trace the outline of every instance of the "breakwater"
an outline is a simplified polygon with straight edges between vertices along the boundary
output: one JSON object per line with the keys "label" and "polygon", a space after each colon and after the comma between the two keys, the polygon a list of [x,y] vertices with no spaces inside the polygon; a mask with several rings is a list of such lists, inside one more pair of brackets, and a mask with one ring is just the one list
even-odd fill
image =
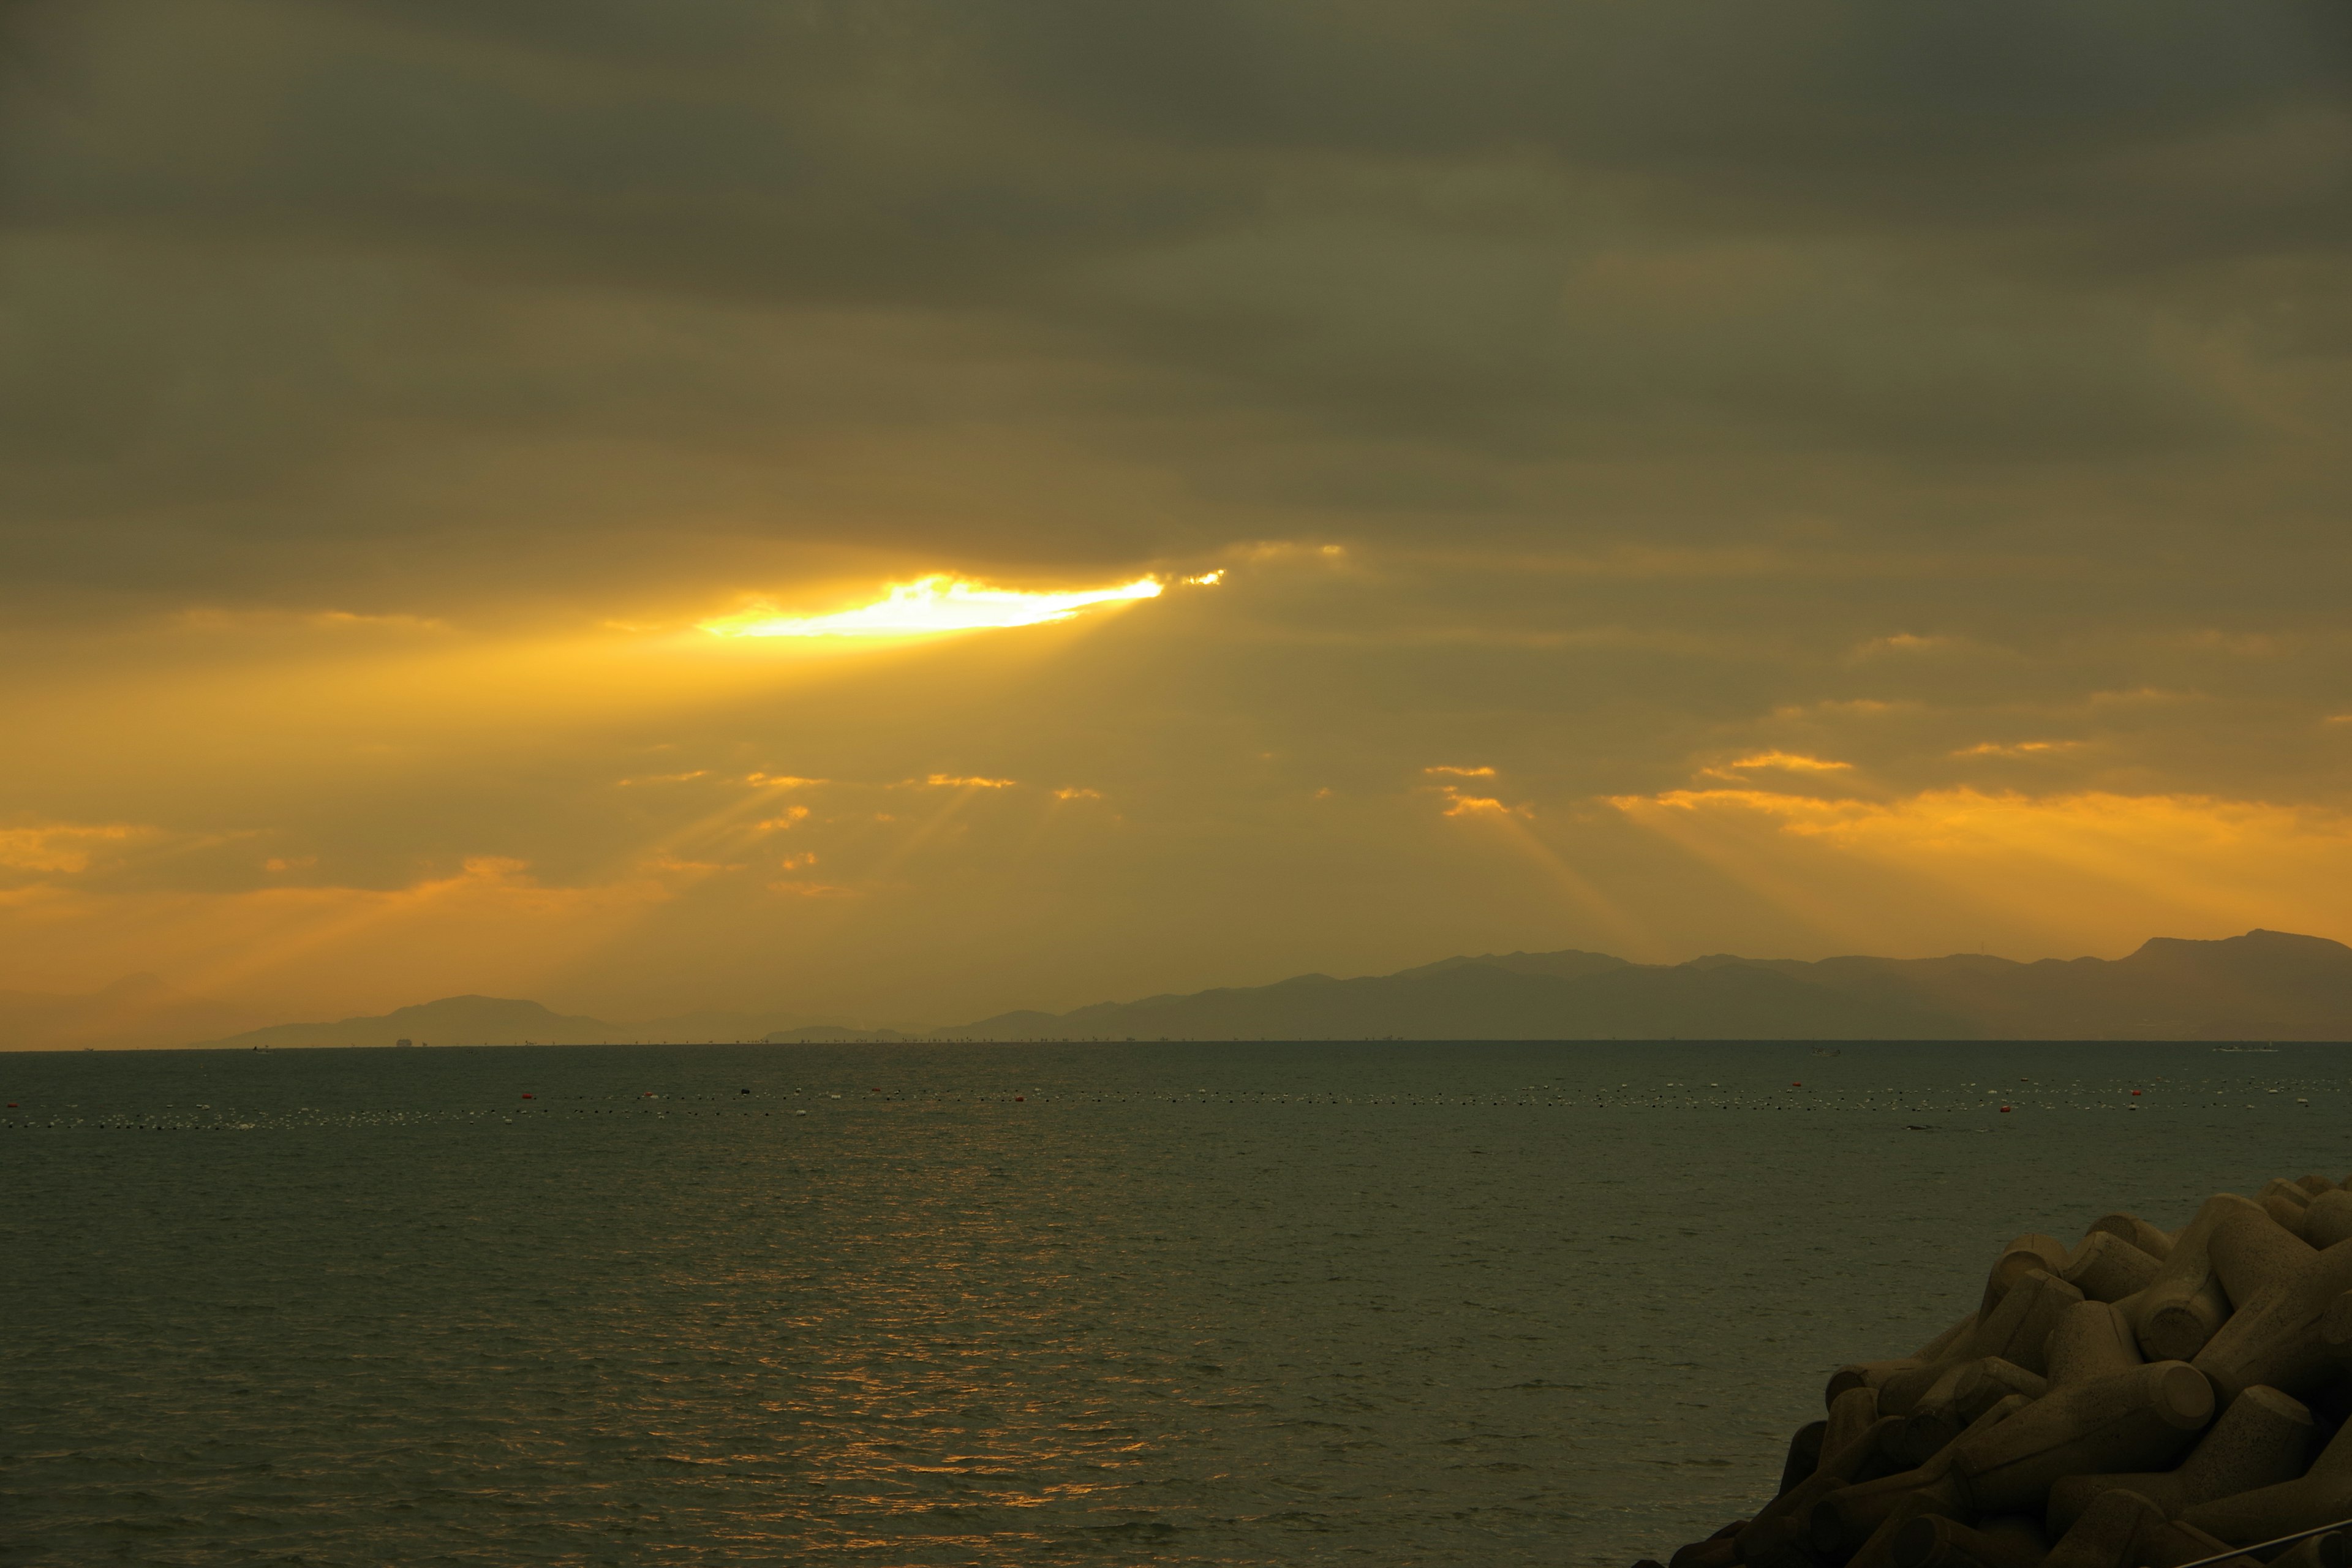
{"label": "breakwater", "polygon": [[2099,1216],[2072,1246],[2042,1233],[2017,1236],[1990,1262],[1976,1309],[1909,1354],[1840,1366],[1824,1387],[1825,1414],[1792,1435],[1775,1496],[1759,1510],[1674,1552],[1669,1568],[2183,1568],[2189,1564],[2346,1568],[2352,1538],[2331,1528],[2352,1519],[2352,1189],[2315,1174],[2272,1180],[2253,1194],[2216,1194],[2174,1232],[2121,1211]]}

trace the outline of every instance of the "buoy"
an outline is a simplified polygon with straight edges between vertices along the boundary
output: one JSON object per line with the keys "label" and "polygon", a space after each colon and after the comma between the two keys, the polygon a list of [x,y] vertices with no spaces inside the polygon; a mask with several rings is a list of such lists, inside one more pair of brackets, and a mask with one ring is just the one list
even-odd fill
{"label": "buoy", "polygon": [[1025,1096],[1022,1096],[1016,1095],[1014,1098],[1016,1102],[1025,1102]]}
{"label": "buoy", "polygon": [[2142,1095],[2143,1091],[2136,1089],[2129,1092],[2134,1097],[2138,1097]]}
{"label": "buoy", "polygon": [[524,1092],[520,1098],[525,1100],[532,1100],[534,1097],[531,1093]]}
{"label": "buoy", "polygon": [[2010,1113],[2012,1108],[2008,1105],[2004,1105],[2000,1108],[2000,1113]]}
{"label": "buoy", "polygon": [[1791,1087],[1802,1087],[1801,1082],[1793,1080],[1792,1081]]}

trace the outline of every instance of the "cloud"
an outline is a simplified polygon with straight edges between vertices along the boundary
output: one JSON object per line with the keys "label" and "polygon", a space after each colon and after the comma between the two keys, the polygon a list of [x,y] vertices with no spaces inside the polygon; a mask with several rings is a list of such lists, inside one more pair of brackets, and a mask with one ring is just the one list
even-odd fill
{"label": "cloud", "polygon": [[157,837],[156,829],[124,824],[50,824],[0,828],[0,868],[24,872],[73,875],[89,870],[95,858],[104,850]]}
{"label": "cloud", "polygon": [[2019,758],[2057,752],[2079,747],[2083,742],[2075,741],[2029,741],[2007,743],[1987,742],[1954,750],[1950,754],[1960,757],[1979,756]]}
{"label": "cloud", "polygon": [[710,776],[710,769],[697,769],[678,773],[623,778],[614,782],[617,787],[632,787],[645,784],[683,783]]}
{"label": "cloud", "polygon": [[1477,816],[1524,816],[1532,815],[1531,808],[1525,805],[1507,805],[1496,798],[1467,795],[1452,786],[1443,786],[1440,793],[1446,805],[1443,815],[1451,817]]}
{"label": "cloud", "polygon": [[1753,789],[1680,790],[1609,800],[1621,814],[1733,879],[1833,926],[1841,915],[1821,906],[1859,873],[1872,890],[1849,904],[1843,919],[1858,936],[1870,928],[1864,902],[1910,903],[1942,897],[2007,930],[2099,930],[2125,936],[2244,928],[2267,921],[2295,930],[2330,930],[2341,923],[2334,890],[2352,870],[2352,816],[2334,809],[2209,796],[2084,791],[2040,795],[1960,788],[1929,790],[1885,801],[1801,796]]}
{"label": "cloud", "polygon": [[1702,775],[1732,778],[1745,771],[1761,769],[1819,773],[1850,771],[1853,764],[1843,761],[1819,758],[1805,754],[1772,750],[1749,754],[1723,764],[1701,769]]}
{"label": "cloud", "polygon": [[[1885,6],[1817,0],[1750,15],[1701,0],[1304,6],[1196,4],[809,6],[430,0],[80,0],[9,9],[0,144],[1,821],[160,824],[151,838],[12,838],[8,921],[85,911],[38,963],[151,968],[248,942],[255,984],[297,995],[312,972],[272,957],[297,925],[373,914],[396,942],[324,938],[337,985],[497,990],[560,979],[584,1012],[787,989],[812,1006],[956,1014],[1514,946],[1640,940],[1654,957],[1779,939],[1940,942],[1990,905],[1949,897],[1935,833],[1977,844],[2000,815],[1916,806],[1962,772],[2032,759],[2042,799],[2269,800],[2317,822],[2352,801],[2326,721],[2340,714],[2352,330],[2342,5]],[[2215,913],[2191,896],[2074,897],[2042,860],[1982,847],[2040,900],[1987,928],[2059,945]],[[792,630],[888,623],[894,589],[920,626],[961,608],[1074,617],[1027,636],[730,638],[691,629],[757,594]],[[2182,861],[2183,888],[2242,888],[2285,837],[2256,831]],[[1757,799],[1804,789],[1877,801],[1843,837]],[[787,844],[857,897],[772,894],[765,869]],[[1150,581],[1170,589],[1138,614],[1036,600]],[[1637,813],[1591,804],[1687,784],[1699,759],[1727,788]],[[1118,809],[1063,811],[1013,781],[1083,778]],[[2267,926],[2336,918],[2283,869]]]}
{"label": "cloud", "polygon": [[1160,580],[1148,576],[1107,588],[1070,591],[1010,590],[936,573],[908,583],[889,584],[881,599],[853,608],[814,616],[788,616],[763,600],[737,614],[702,621],[700,630],[723,637],[902,637],[1034,626],[1066,621],[1090,608],[1157,597],[1165,591]]}
{"label": "cloud", "polygon": [[1925,636],[1903,633],[1872,638],[1855,647],[1849,657],[1856,660],[1866,660],[1885,656],[1923,655],[1958,650],[1964,644],[1964,639],[1942,635]]}
{"label": "cloud", "polygon": [[1496,770],[1490,766],[1462,766],[1444,764],[1425,766],[1422,771],[1428,774],[1455,776],[1466,778],[1490,778],[1496,776]]}

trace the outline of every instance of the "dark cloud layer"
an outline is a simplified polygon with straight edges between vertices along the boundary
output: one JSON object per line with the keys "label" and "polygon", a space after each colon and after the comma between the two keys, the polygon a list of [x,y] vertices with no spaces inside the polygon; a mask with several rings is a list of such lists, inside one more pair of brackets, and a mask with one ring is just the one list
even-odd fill
{"label": "dark cloud layer", "polygon": [[[297,879],[390,893],[488,856],[567,889],[613,885],[656,825],[611,793],[621,775],[780,770],[882,786],[940,770],[1102,794],[1102,873],[1007,870],[1035,826],[992,796],[938,834],[1004,832],[1011,923],[1118,949],[1100,911],[1139,897],[1191,921],[1269,866],[1460,913],[1487,872],[1444,893],[1430,763],[1494,764],[1493,805],[1577,877],[1683,887],[1610,806],[1775,751],[1849,763],[1795,782],[1889,802],[1962,788],[2341,806],[2341,617],[2352,360],[2352,14],[2336,3],[1860,5],[772,4],[743,0],[37,0],[0,14],[0,588],[18,719],[47,737],[2,812],[28,824],[133,823],[145,837],[21,840],[22,880],[241,893]],[[489,696],[519,642],[683,625],[756,592],[828,604],[928,569],[1057,584],[1223,566],[1223,595],[1129,614],[1070,666],[1012,651],[883,660],[852,678],[604,710],[541,673]],[[1711,898],[1774,931],[1754,879],[1643,914],[1657,957],[1706,937]],[[1447,925],[1349,916],[1314,963],[1412,959]],[[1150,970],[1158,934],[1071,967],[1063,1001]],[[1685,815],[1755,811],[1765,763]],[[1836,834],[1937,833],[1896,809]],[[318,698],[339,679],[382,692],[378,706]]]}

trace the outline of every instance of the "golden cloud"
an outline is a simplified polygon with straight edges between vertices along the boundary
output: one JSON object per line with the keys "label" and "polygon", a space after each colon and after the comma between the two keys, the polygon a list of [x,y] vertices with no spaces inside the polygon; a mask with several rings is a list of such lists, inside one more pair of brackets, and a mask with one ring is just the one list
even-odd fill
{"label": "golden cloud", "polygon": [[770,601],[759,600],[740,613],[698,622],[699,630],[722,637],[905,637],[1065,622],[1088,608],[1157,597],[1166,590],[1158,578],[1148,576],[1100,589],[1047,592],[1002,588],[945,574],[932,574],[908,583],[887,584],[882,598],[859,606],[813,616],[784,616]]}
{"label": "golden cloud", "polygon": [[1528,816],[1532,815],[1531,809],[1526,805],[1512,806],[1492,797],[1467,795],[1452,786],[1444,786],[1439,793],[1447,804],[1443,815],[1451,817],[1483,816]]}
{"label": "golden cloud", "polygon": [[1951,754],[1958,757],[1979,756],[2014,758],[2035,755],[2076,748],[2083,742],[2074,741],[2055,742],[2032,741],[2011,743],[1984,742],[1953,751]]}
{"label": "golden cloud", "polygon": [[0,868],[37,873],[73,874],[88,870],[97,850],[157,836],[156,829],[124,824],[49,824],[0,829]]}
{"label": "golden cloud", "polygon": [[1769,768],[1801,772],[1828,772],[1850,770],[1853,764],[1847,762],[1774,750],[1752,754],[1738,759],[1727,765],[1733,769]]}

